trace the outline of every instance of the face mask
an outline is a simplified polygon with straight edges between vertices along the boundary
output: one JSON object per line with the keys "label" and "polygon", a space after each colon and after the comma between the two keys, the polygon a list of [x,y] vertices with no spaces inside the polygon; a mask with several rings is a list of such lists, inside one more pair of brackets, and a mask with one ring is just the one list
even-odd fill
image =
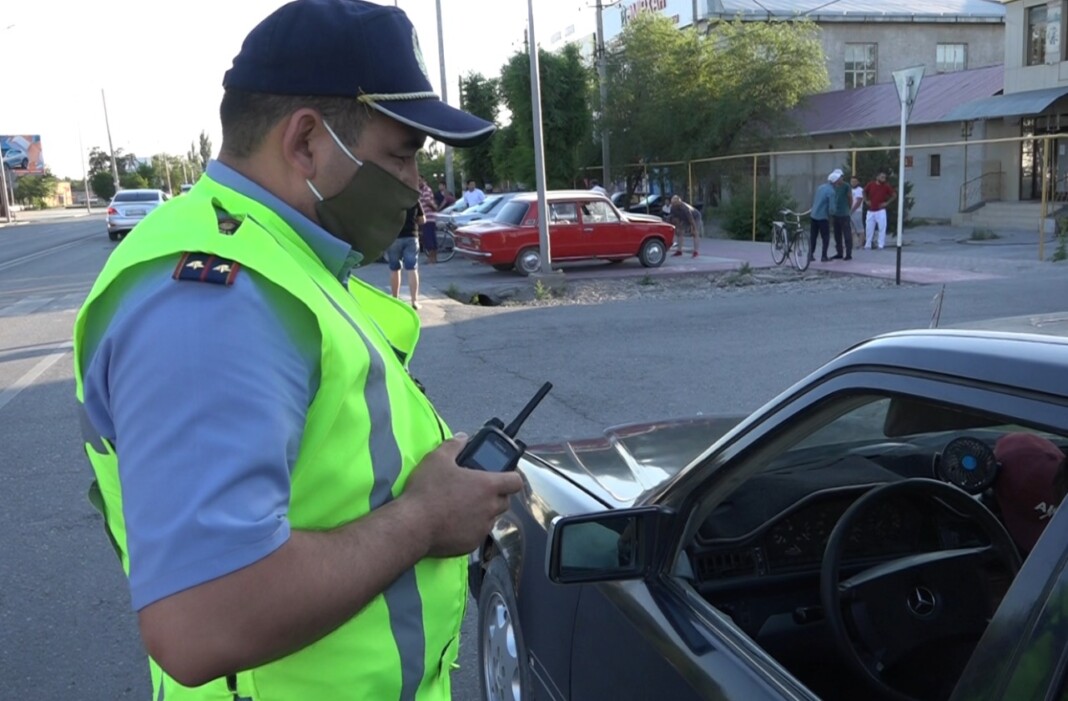
{"label": "face mask", "polygon": [[360,167],[345,187],[338,194],[325,199],[310,181],[305,181],[317,199],[316,213],[323,228],[349,244],[362,255],[365,262],[371,262],[377,259],[397,237],[405,221],[406,212],[418,202],[419,193],[372,162],[359,161],[342,143],[325,121],[324,126],[343,153]]}

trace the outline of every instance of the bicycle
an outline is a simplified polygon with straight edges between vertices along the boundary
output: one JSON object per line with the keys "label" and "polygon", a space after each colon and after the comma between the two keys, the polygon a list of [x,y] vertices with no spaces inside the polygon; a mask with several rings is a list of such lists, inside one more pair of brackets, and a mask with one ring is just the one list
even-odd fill
{"label": "bicycle", "polygon": [[[453,258],[455,254],[455,241],[453,233],[449,228],[444,230],[438,230],[436,234],[437,242],[437,252],[436,261],[439,263],[447,262]],[[421,239],[420,240],[420,254],[422,262],[427,262],[429,257]]]}
{"label": "bicycle", "polygon": [[788,256],[791,256],[794,267],[799,271],[805,271],[809,264],[809,244],[808,237],[801,224],[801,217],[807,215],[811,210],[799,213],[788,209],[780,210],[783,221],[773,221],[773,229],[770,242],[773,261],[778,265],[782,264]]}

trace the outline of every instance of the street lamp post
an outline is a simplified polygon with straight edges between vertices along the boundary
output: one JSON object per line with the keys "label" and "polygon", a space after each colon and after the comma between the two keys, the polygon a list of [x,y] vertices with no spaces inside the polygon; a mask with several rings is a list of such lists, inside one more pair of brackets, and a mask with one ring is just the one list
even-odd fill
{"label": "street lamp post", "polygon": [[[12,219],[11,214],[11,203],[8,194],[8,188],[6,172],[6,164],[2,159],[2,153],[0,153],[0,190],[2,190],[2,195],[0,195],[0,204],[2,204],[5,219],[7,223],[11,223]],[[4,31],[9,30],[16,25],[11,24],[4,27]]]}
{"label": "street lamp post", "polygon": [[[443,27],[441,5],[441,0],[436,0],[437,24],[441,93],[441,101],[447,103],[447,84],[445,64],[445,56],[443,40]],[[444,149],[446,187],[449,192],[455,193],[454,182],[453,151],[451,146],[445,144]]]}
{"label": "street lamp post", "polygon": [[105,96],[104,89],[101,89],[102,100],[109,146],[111,166],[112,170],[114,190],[118,192],[120,184],[116,160],[111,135]]}
{"label": "street lamp post", "polygon": [[541,274],[548,275],[552,272],[550,243],[548,229],[548,206],[546,196],[546,177],[544,163],[544,152],[538,47],[535,37],[533,0],[528,0],[528,45],[530,57],[531,91],[532,100],[536,190],[538,194],[538,223],[541,254]]}

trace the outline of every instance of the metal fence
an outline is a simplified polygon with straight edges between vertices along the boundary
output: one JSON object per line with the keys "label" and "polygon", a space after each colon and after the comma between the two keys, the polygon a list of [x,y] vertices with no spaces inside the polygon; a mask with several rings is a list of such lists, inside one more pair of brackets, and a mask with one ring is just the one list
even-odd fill
{"label": "metal fence", "polygon": [[[905,182],[911,183],[909,223],[949,223],[965,226],[985,226],[984,221],[1001,222],[1011,216],[1012,228],[1047,233],[1055,230],[1063,208],[1068,206],[1068,133],[1027,135],[977,139],[937,140],[946,130],[924,134],[922,128],[916,128],[918,142],[907,142]],[[740,204],[749,210],[743,221],[752,240],[764,238],[759,214],[769,198],[783,196],[802,210],[807,209],[814,192],[832,170],[840,167],[847,175],[857,173],[863,185],[876,174],[863,172],[865,162],[886,162],[892,183],[897,183],[898,146],[886,145],[774,151],[704,158],[687,161],[637,163],[613,167],[609,182],[614,193],[628,188],[637,193],[629,205],[650,193],[678,194],[704,210],[706,221],[715,221],[730,213],[734,236],[739,236]],[[604,180],[601,166],[589,166],[583,173],[585,179]]]}

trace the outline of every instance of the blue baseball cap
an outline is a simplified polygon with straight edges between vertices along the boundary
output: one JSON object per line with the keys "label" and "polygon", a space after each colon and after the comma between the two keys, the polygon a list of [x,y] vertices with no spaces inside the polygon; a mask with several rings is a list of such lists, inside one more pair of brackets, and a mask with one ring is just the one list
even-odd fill
{"label": "blue baseball cap", "polygon": [[294,0],[269,15],[249,33],[223,80],[223,88],[264,94],[350,97],[383,114],[419,130],[444,143],[460,147],[476,145],[490,136],[497,127],[492,123],[448,105],[433,90],[414,27],[402,9],[358,0]]}

